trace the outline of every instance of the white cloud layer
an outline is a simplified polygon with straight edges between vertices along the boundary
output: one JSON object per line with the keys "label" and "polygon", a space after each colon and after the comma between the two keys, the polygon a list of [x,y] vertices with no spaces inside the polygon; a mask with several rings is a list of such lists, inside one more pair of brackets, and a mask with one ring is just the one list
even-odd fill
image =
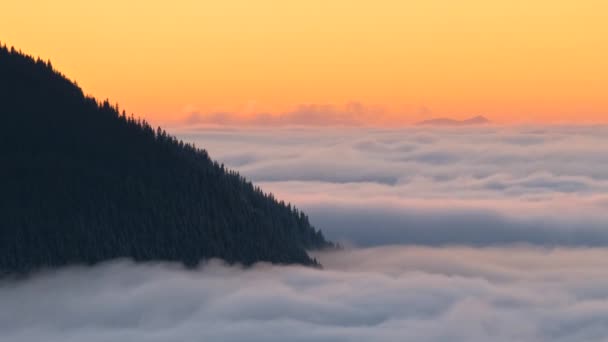
{"label": "white cloud layer", "polygon": [[349,241],[358,245],[379,245],[389,243],[491,245],[510,243],[527,243],[547,245],[608,245],[608,126],[539,126],[511,127],[489,126],[485,127],[440,128],[415,127],[390,129],[366,128],[289,128],[281,129],[229,128],[198,130],[192,127],[172,130],[181,137],[207,149],[213,157],[236,169],[282,199],[293,202],[307,212],[314,223],[332,239]]}
{"label": "white cloud layer", "polygon": [[261,265],[245,270],[213,262],[191,273],[171,264],[136,264],[126,261],[117,261],[91,268],[75,267],[36,275],[26,280],[0,282],[0,342],[44,341],[49,342],[156,341],[476,341],[599,341],[608,337],[608,250],[565,248],[552,249],[521,247],[496,248],[447,247],[443,248],[391,246],[351,250],[318,255],[326,269]]}
{"label": "white cloud layer", "polygon": [[209,150],[212,156],[237,169],[263,187],[306,210],[312,221],[332,239],[352,242],[363,247],[316,255],[326,268],[322,270],[292,266],[257,265],[249,269],[226,266],[215,260],[192,272],[173,264],[135,264],[129,261],[115,261],[89,268],[73,267],[40,273],[24,280],[0,280],[0,342],[221,341],[533,341],[599,341],[608,339],[608,127],[552,127],[495,127],[444,129],[420,128],[381,129],[357,128],[214,129],[174,129],[181,137]]}

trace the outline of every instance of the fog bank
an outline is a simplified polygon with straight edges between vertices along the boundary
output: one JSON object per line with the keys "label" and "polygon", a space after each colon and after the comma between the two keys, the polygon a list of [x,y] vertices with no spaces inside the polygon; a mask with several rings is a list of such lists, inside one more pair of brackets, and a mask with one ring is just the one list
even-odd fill
{"label": "fog bank", "polygon": [[498,248],[478,248],[462,247],[440,248],[391,246],[344,251],[318,255],[326,269],[261,265],[245,270],[212,262],[195,271],[188,272],[173,264],[135,264],[129,261],[116,261],[91,268],[77,267],[39,274],[26,281],[0,281],[0,341],[14,342],[29,341],[231,341],[569,341],[600,340],[608,335],[608,270],[605,266],[608,255],[607,249],[538,248],[522,247]]}
{"label": "fog bank", "polygon": [[329,238],[365,246],[401,243],[432,245],[452,244],[493,245],[528,243],[541,245],[588,246],[608,246],[608,126],[485,126],[450,128],[416,127],[389,129],[367,128],[324,128],[294,127],[281,129],[243,128],[200,129],[189,127],[173,130],[181,137],[207,149],[214,158],[237,170],[277,197],[294,203],[308,213],[311,219]]}

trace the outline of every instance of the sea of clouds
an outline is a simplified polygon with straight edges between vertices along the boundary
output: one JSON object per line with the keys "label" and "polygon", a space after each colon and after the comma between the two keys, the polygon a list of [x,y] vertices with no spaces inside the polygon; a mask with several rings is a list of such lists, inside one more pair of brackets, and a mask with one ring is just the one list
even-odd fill
{"label": "sea of clouds", "polygon": [[307,211],[311,221],[331,239],[345,244],[345,250],[315,253],[325,269],[259,264],[247,269],[212,261],[191,272],[167,263],[136,264],[128,260],[117,260],[93,267],[76,267],[38,273],[26,279],[0,279],[0,341],[283,341],[595,341],[608,339],[608,126],[550,126],[430,128],[292,127],[273,128],[201,127],[191,126],[172,129],[177,136],[207,149],[212,157],[236,169],[263,188]]}
{"label": "sea of clouds", "polygon": [[90,268],[76,267],[39,274],[30,279],[0,283],[0,340],[14,342],[44,341],[48,342],[155,341],[431,341],[601,341],[608,337],[608,250],[602,249],[508,247],[415,247],[394,246],[355,249],[317,255],[326,268],[322,270],[293,266],[257,265],[249,269],[228,267],[216,260],[193,271],[187,271],[175,264],[135,264],[129,261],[115,261]]}
{"label": "sea of clouds", "polygon": [[608,246],[608,126],[484,126],[480,127],[443,128],[415,127],[390,129],[349,127],[339,128],[257,128],[175,129],[179,136],[207,149],[212,157],[239,171],[267,190],[305,210],[314,224],[323,230],[329,238],[361,246],[383,245],[389,243],[435,245],[457,244],[472,245],[496,245],[519,243],[545,245]]}

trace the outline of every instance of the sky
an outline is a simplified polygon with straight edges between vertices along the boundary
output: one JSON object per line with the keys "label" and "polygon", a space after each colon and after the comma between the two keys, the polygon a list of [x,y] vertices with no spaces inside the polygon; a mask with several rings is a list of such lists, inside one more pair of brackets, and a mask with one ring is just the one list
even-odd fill
{"label": "sky", "polygon": [[312,119],[337,112],[351,112],[354,105],[359,111],[358,123],[365,125],[384,125],[405,124],[435,117],[464,118],[481,114],[498,123],[595,123],[608,121],[608,62],[608,3],[600,0],[537,0],[533,1],[437,0],[415,1],[391,0],[314,0],[302,1],[242,0],[208,1],[179,0],[171,1],[148,0],[83,2],[78,0],[30,1],[6,0],[0,6],[0,40],[26,52],[52,61],[55,67],[82,86],[86,93],[118,104],[128,111],[156,123],[176,122],[228,114],[238,122],[262,115],[276,116],[313,109]]}

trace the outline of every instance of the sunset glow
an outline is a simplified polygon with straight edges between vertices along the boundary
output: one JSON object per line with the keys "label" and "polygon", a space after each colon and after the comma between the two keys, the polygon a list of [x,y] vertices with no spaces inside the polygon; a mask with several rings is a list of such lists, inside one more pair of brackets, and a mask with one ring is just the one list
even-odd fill
{"label": "sunset glow", "polygon": [[0,134],[2,162],[0,213],[0,342],[129,341],[373,342],[608,341],[608,0],[0,0]]}
{"label": "sunset glow", "polygon": [[188,1],[118,1],[88,2],[76,0],[40,1],[21,1],[9,0],[0,5],[0,41],[51,61],[69,77],[78,81],[86,93],[119,103],[122,108],[156,122],[180,121],[194,114],[229,112],[243,117],[260,113],[279,114],[306,104],[342,106],[355,102],[369,108],[365,121],[371,123],[409,123],[433,117],[463,118],[481,114],[498,123],[536,122],[541,123],[591,123],[608,122],[608,2],[597,0],[569,1],[539,0],[535,1],[437,0],[413,1],[392,0],[356,1],[337,0],[281,1],[262,0]]}

